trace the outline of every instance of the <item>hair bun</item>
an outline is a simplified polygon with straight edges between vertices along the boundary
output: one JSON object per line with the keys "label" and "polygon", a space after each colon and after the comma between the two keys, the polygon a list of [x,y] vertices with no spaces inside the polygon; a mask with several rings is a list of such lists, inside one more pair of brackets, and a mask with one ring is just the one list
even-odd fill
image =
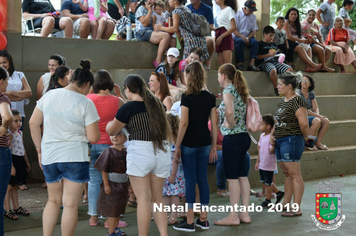
{"label": "hair bun", "polygon": [[299,71],[295,74],[297,82],[300,83],[301,83],[301,82],[303,78],[303,73],[300,71]]}
{"label": "hair bun", "polygon": [[89,60],[81,60],[80,62],[80,66],[81,65],[84,72],[86,72],[90,71],[91,67],[91,64]]}

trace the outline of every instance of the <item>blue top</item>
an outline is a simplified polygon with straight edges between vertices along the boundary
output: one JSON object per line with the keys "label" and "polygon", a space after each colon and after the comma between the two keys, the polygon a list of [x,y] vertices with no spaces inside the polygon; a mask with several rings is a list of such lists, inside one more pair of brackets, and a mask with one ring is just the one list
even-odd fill
{"label": "blue top", "polygon": [[202,15],[206,18],[209,23],[210,24],[214,24],[214,20],[213,11],[211,7],[202,2],[198,9],[195,9],[192,4],[187,5],[187,7],[193,12],[191,13],[196,13]]}
{"label": "blue top", "polygon": [[[64,2],[63,3],[61,7],[61,11],[65,10],[69,10],[71,14],[76,15],[80,15],[84,13],[86,13],[80,8],[79,4],[76,4],[71,1],[71,0],[67,0]],[[82,2],[83,4],[83,1]]]}
{"label": "blue top", "polygon": [[141,30],[153,30],[152,21],[152,17],[151,15],[151,20],[148,26],[147,27],[143,26],[140,20],[138,19],[142,16],[146,16],[148,14],[148,10],[142,5],[137,10],[135,14],[136,20],[135,19],[136,27],[136,32],[139,32]]}

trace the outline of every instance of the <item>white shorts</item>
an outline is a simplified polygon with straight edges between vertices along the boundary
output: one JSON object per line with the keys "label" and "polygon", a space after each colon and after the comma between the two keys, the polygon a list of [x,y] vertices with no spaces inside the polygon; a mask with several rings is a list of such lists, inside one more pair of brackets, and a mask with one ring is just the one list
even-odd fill
{"label": "white shorts", "polygon": [[153,142],[149,141],[145,141],[131,140],[127,149],[127,174],[130,175],[140,177],[144,177],[148,174],[151,173],[155,175],[160,178],[167,178],[170,174],[171,154],[169,145],[168,141],[165,147],[167,152],[158,149],[156,154],[154,153]]}

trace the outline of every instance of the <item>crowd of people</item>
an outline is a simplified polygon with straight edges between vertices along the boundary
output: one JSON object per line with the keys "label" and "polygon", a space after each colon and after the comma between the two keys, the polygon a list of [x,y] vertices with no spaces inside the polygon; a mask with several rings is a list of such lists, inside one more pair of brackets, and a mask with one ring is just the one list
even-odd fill
{"label": "crowd of people", "polygon": [[[46,180],[48,191],[48,201],[43,213],[43,235],[52,235],[62,206],[62,235],[74,235],[78,216],[78,206],[84,191],[84,183],[88,182],[88,204],[89,226],[99,225],[99,214],[107,218],[108,235],[127,235],[120,229],[129,225],[120,219],[128,203],[137,207],[138,233],[147,236],[151,219],[155,221],[160,235],[168,235],[167,224],[180,231],[194,232],[197,226],[205,231],[210,228],[207,212],[204,207],[209,205],[210,194],[207,173],[207,164],[217,164],[217,196],[229,198],[229,205],[249,206],[250,192],[249,174],[251,137],[248,133],[246,115],[250,98],[248,84],[243,74],[243,57],[238,55],[237,66],[231,64],[232,51],[247,46],[251,48],[249,70],[267,72],[275,89],[275,95],[282,96],[274,115],[264,115],[258,127],[262,133],[258,145],[258,157],[255,167],[259,172],[266,199],[260,205],[267,207],[275,193],[277,203],[281,201],[287,210],[292,202],[298,205],[298,211],[287,211],[280,214],[285,217],[302,216],[301,204],[305,185],[299,168],[304,149],[313,151],[329,149],[321,142],[329,127],[329,118],[320,114],[314,91],[316,84],[311,76],[300,72],[293,73],[293,53],[297,53],[306,64],[307,71],[335,71],[325,65],[333,50],[337,53],[333,61],[345,71],[343,66],[351,63],[356,69],[356,59],[349,45],[353,31],[342,26],[352,22],[346,14],[354,2],[344,0],[342,15],[334,19],[331,0],[317,10],[310,10],[305,21],[300,22],[298,9],[290,8],[285,17],[276,18],[277,29],[267,25],[263,30],[263,39],[259,42],[253,37],[258,29],[253,11],[257,11],[255,1],[248,0],[240,11],[231,0],[215,2],[221,9],[214,23],[209,17],[210,28],[218,33],[214,44],[210,36],[194,36],[189,21],[191,12],[207,14],[212,9],[198,0],[185,7],[182,0],[169,0],[172,22],[165,26],[157,24],[159,17],[152,17],[155,4],[154,0],[137,5],[136,20],[136,39],[159,44],[157,57],[153,63],[157,68],[150,76],[147,84],[141,76],[133,74],[126,77],[121,88],[116,84],[108,71],[102,69],[93,74],[89,60],[81,60],[79,68],[72,70],[66,64],[66,59],[58,54],[51,55],[48,62],[49,72],[42,75],[37,84],[37,104],[28,123],[38,156],[38,162]],[[0,50],[0,140],[1,162],[0,200],[4,202],[0,223],[0,234],[3,234],[3,216],[16,221],[20,215],[27,216],[31,213],[18,204],[17,189],[25,189],[27,173],[32,170],[23,145],[22,126],[26,124],[24,108],[33,94],[24,74],[15,70],[11,54],[5,50]],[[100,1],[100,11],[98,17],[93,1],[72,0],[63,3],[81,8],[78,31],[82,35],[88,35],[81,28],[97,26],[95,35],[104,35],[112,21],[106,14],[107,10],[118,11],[119,18],[130,13],[126,7],[136,1]],[[64,24],[73,16],[64,10],[62,19],[39,13],[49,1],[42,1],[40,6],[31,6],[34,2],[24,0],[24,14],[32,14],[43,28],[43,35],[57,24],[69,36],[74,28]],[[222,103],[217,107],[215,95],[208,90],[206,71],[210,69],[211,45],[216,46],[220,64],[217,79],[222,90]],[[229,226],[252,222],[248,212],[230,212],[225,218],[215,221],[214,225]],[[187,202],[187,212],[181,214],[152,211],[152,203],[164,205],[178,205]],[[284,192],[275,187],[274,175],[278,163],[285,176]],[[179,62],[180,51],[172,45],[172,34],[184,40],[183,60]],[[195,213],[193,205],[199,201],[202,210]],[[312,52],[318,55],[319,65],[311,60]],[[329,26],[326,41],[331,49],[324,44],[324,35]],[[314,23],[315,17],[322,23],[321,29]],[[169,47],[166,60],[162,61],[165,51]],[[213,27],[213,23],[222,24],[223,28]],[[187,218],[178,224],[178,217]],[[316,141],[309,148],[304,145]],[[200,216],[193,220],[196,213]],[[13,206],[11,211],[10,198]]]}

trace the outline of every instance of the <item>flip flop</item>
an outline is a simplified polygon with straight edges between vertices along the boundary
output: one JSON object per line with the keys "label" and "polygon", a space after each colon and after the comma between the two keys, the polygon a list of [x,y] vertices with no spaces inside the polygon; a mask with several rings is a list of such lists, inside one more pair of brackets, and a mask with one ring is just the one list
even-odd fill
{"label": "flip flop", "polygon": [[89,218],[89,225],[92,226],[97,226],[99,224],[99,220],[95,221],[97,222],[92,222]]}
{"label": "flip flop", "polygon": [[280,215],[283,217],[293,217],[302,216],[302,213],[289,212],[285,212]]}
{"label": "flip flop", "polygon": [[218,197],[229,198],[229,192],[225,191],[226,192],[217,192],[217,195]]}
{"label": "flip flop", "polygon": [[135,201],[128,200],[127,206],[128,205],[130,207],[137,207],[137,202]]}

